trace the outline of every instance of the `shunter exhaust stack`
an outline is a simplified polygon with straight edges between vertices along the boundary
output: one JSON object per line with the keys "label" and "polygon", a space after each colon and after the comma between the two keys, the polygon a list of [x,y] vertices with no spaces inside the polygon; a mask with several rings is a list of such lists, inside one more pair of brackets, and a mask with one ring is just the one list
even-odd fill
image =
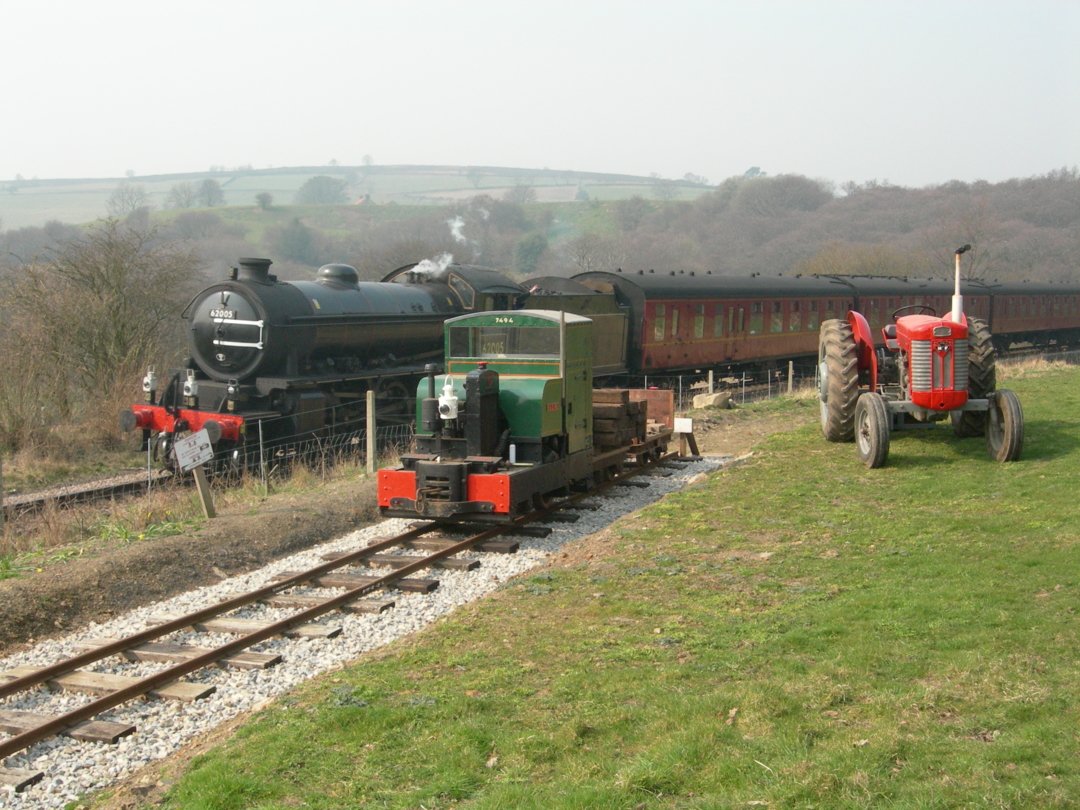
{"label": "shunter exhaust stack", "polygon": [[955,251],[955,285],[952,300],[951,320],[955,323],[961,323],[963,319],[963,300],[960,289],[960,271],[961,255],[971,249],[971,244],[966,244]]}

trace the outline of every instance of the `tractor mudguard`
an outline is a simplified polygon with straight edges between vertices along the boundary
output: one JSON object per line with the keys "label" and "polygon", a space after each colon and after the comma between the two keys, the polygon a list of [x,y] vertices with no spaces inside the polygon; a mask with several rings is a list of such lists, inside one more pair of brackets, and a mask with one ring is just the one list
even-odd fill
{"label": "tractor mudguard", "polygon": [[860,376],[861,381],[865,372],[868,378],[869,390],[873,392],[877,391],[877,364],[874,343],[870,327],[865,317],[859,312],[852,310],[847,313],[847,320],[852,329],[856,346]]}

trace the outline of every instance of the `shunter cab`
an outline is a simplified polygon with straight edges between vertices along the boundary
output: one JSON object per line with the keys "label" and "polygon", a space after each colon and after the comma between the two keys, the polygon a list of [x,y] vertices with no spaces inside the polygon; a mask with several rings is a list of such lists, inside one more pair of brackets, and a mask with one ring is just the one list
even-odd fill
{"label": "shunter cab", "polygon": [[541,310],[518,310],[471,314],[448,320],[445,325],[446,374],[435,374],[433,366],[418,388],[415,452],[401,455],[401,468],[378,471],[378,499],[381,513],[391,516],[504,521],[531,510],[538,500],[577,481],[591,480],[592,420],[592,321],[570,313]]}

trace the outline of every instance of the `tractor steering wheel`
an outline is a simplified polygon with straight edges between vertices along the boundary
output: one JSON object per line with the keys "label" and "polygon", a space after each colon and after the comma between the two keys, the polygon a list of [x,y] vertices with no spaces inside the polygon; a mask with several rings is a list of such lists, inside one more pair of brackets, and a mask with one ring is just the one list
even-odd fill
{"label": "tractor steering wheel", "polygon": [[920,304],[912,304],[900,307],[892,312],[891,317],[895,322],[898,318],[899,314],[911,310],[926,313],[936,317],[937,315],[936,310],[931,306]]}

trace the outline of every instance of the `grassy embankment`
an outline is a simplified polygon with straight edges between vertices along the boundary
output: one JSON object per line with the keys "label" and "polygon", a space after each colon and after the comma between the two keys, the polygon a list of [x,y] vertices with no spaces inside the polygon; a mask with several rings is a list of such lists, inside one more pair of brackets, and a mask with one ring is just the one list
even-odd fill
{"label": "grassy embankment", "polygon": [[[545,571],[513,582],[493,599],[465,608],[411,640],[308,686],[260,714],[221,747],[196,759],[169,792],[167,806],[188,808],[351,807],[838,807],[1071,806],[1080,794],[1078,562],[1075,472],[1080,454],[1080,370],[1056,368],[1009,379],[1027,409],[1025,460],[1008,466],[989,462],[981,440],[956,441],[947,429],[895,438],[889,468],[869,472],[857,462],[852,445],[827,445],[813,427],[770,440],[751,464],[716,476],[615,525],[592,562]],[[791,409],[815,408],[812,399],[788,403]]]}

